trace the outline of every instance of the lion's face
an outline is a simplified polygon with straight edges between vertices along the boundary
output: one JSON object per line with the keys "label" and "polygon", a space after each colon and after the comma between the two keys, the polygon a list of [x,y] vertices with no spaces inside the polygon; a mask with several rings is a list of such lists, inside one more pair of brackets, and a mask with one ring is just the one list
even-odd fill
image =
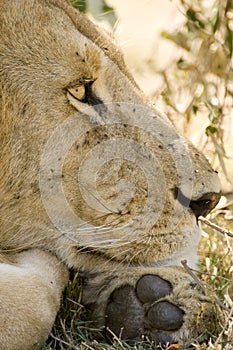
{"label": "lion's face", "polygon": [[4,219],[2,224],[1,245],[8,248],[16,247],[41,246],[54,251],[69,263],[71,254],[73,265],[77,254],[93,254],[122,261],[138,263],[149,263],[175,259],[193,243],[198,241],[199,233],[197,216],[206,214],[215,206],[219,198],[220,187],[217,176],[203,156],[179,136],[167,119],[156,111],[143,95],[126,69],[122,56],[110,37],[84,18],[64,1],[31,1],[21,0],[16,2],[2,1],[4,9],[1,20],[1,126],[2,164],[0,190],[3,198],[2,207]]}

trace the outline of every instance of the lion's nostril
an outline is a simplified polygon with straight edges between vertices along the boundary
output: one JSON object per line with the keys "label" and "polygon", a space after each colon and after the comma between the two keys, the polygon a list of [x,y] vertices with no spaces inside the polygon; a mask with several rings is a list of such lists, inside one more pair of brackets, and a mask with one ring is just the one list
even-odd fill
{"label": "lion's nostril", "polygon": [[176,188],[172,191],[174,191],[174,196],[183,206],[187,208],[191,208],[197,219],[200,216],[205,216],[216,206],[220,199],[221,195],[220,193],[213,192],[209,192],[196,199],[190,199],[184,195],[180,189]]}
{"label": "lion's nostril", "polygon": [[191,201],[190,203],[190,207],[194,213],[196,217],[203,216],[207,215],[210,211],[212,209],[209,209],[211,204],[211,201],[209,200],[200,200],[196,201]]}
{"label": "lion's nostril", "polygon": [[196,200],[191,200],[189,206],[190,207],[197,218],[200,216],[205,216],[216,206],[219,201],[221,196],[220,193],[210,192],[212,193],[207,193]]}

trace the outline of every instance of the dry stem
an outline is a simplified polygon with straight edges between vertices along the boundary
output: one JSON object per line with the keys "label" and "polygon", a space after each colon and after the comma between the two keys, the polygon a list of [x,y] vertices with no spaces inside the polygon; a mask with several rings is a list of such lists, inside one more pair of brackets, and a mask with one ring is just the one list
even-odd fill
{"label": "dry stem", "polygon": [[[182,260],[181,263],[185,269],[194,280],[200,287],[203,291],[206,295],[207,294],[207,290],[205,286],[201,280],[195,275],[192,269],[188,266],[187,261],[188,260]],[[217,304],[223,309],[229,312],[230,311],[228,307],[223,304],[218,297],[214,294],[213,293],[213,297],[216,303]]]}
{"label": "dry stem", "polygon": [[210,221],[202,216],[201,215],[198,219],[202,222],[214,229],[223,234],[225,234],[230,237],[233,237],[233,233],[230,231],[215,224]]}

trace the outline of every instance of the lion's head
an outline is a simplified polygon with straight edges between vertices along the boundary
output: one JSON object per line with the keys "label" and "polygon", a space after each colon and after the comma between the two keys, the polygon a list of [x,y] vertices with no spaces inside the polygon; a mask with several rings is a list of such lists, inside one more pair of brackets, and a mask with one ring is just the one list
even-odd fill
{"label": "lion's head", "polygon": [[179,136],[170,122],[149,103],[136,84],[127,69],[121,54],[109,35],[86,19],[64,0],[18,1],[1,1],[1,72],[1,175],[0,182],[2,221],[1,226],[1,249],[39,247],[53,251],[70,265],[77,266],[77,260],[94,257],[94,261],[104,258],[135,263],[150,263],[169,260],[175,262],[181,251],[188,250],[191,242],[198,241],[199,235],[197,216],[207,214],[216,204],[219,198],[220,187],[217,175],[211,168],[207,161],[198,151]]}

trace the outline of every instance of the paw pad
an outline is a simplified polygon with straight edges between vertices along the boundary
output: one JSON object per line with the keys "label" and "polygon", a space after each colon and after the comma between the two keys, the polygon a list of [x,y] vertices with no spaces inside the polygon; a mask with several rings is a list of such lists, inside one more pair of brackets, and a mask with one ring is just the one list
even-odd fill
{"label": "paw pad", "polygon": [[182,326],[183,322],[183,316],[184,312],[181,309],[174,305],[166,301],[161,301],[152,306],[149,311],[147,316],[150,326],[159,330],[176,330],[180,328]]}
{"label": "paw pad", "polygon": [[146,275],[141,278],[138,282],[136,288],[136,292],[137,296],[142,303],[152,303],[161,298],[164,297],[172,292],[172,287],[170,283],[159,277],[154,275]]}
{"label": "paw pad", "polygon": [[126,340],[135,341],[141,340],[143,336],[155,341],[161,345],[165,345],[173,342],[169,332],[177,330],[182,326],[184,313],[179,307],[165,300],[159,300],[172,293],[172,287],[169,282],[155,275],[145,275],[138,281],[135,289],[129,285],[123,286],[113,292],[106,309],[106,325],[118,336]]}

